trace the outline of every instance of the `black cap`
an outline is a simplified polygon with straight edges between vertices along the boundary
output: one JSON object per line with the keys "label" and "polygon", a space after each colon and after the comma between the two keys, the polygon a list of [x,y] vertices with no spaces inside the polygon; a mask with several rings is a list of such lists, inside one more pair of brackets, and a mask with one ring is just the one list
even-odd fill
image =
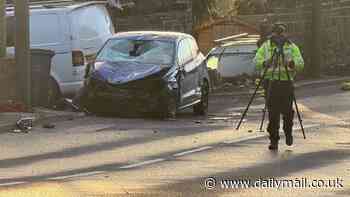
{"label": "black cap", "polygon": [[286,31],[287,29],[287,27],[284,23],[278,22],[274,24],[272,30],[272,32],[280,34]]}

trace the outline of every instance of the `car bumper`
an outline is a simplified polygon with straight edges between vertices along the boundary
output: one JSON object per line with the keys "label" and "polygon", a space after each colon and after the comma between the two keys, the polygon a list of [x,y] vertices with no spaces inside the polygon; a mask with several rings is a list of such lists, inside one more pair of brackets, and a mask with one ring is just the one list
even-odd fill
{"label": "car bumper", "polygon": [[174,94],[173,92],[168,89],[166,84],[159,84],[152,86],[145,87],[141,85],[140,87],[131,86],[115,87],[104,84],[103,87],[93,88],[89,88],[88,99],[91,106],[95,106],[94,108],[101,112],[125,114],[144,113],[154,112],[158,113],[165,109],[167,102]]}

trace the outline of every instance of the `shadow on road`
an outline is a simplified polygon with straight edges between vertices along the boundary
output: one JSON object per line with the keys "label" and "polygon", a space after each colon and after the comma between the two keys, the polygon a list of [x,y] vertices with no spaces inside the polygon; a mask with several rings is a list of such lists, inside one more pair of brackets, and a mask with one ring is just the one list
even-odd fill
{"label": "shadow on road", "polygon": [[149,143],[147,142],[155,141],[172,138],[175,136],[189,136],[198,133],[212,132],[218,130],[226,128],[225,126],[214,126],[198,127],[194,126],[192,127],[181,127],[182,132],[169,132],[170,135],[164,136],[145,138],[136,138],[113,142],[107,142],[84,146],[64,149],[60,151],[49,152],[47,153],[27,156],[23,157],[15,158],[11,158],[3,160],[0,160],[0,168],[10,168],[22,166],[27,165],[32,165],[38,162],[53,159],[59,159],[70,158],[86,154],[90,154],[98,152],[106,151],[133,145],[142,144]]}
{"label": "shadow on road", "polygon": [[[339,161],[346,159],[350,157],[350,150],[338,149],[330,150],[301,154],[294,156],[289,152],[289,159],[279,159],[270,163],[260,164],[238,169],[233,169],[224,173],[214,174],[207,177],[212,177],[218,180],[234,180],[251,179],[249,180],[265,179],[282,177],[286,177],[292,174],[302,171],[315,169],[324,167],[335,164]],[[220,188],[220,184],[218,181],[218,188],[212,191],[205,190],[204,183],[205,178],[198,178],[178,183],[162,186],[151,191],[137,191],[141,194],[136,196],[145,196],[143,194],[152,193],[155,197],[157,193],[163,195],[165,191],[171,194],[182,194],[186,196],[220,196],[224,193],[227,192],[232,195],[243,190],[235,189],[224,190]]]}

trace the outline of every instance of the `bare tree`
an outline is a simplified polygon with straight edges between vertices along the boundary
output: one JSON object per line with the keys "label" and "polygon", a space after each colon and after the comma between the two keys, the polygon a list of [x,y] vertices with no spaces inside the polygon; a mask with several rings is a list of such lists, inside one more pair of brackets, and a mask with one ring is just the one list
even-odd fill
{"label": "bare tree", "polygon": [[216,8],[217,3],[216,0],[192,0],[193,13],[194,21],[195,24],[200,24],[204,21],[210,20],[217,15],[217,6]]}

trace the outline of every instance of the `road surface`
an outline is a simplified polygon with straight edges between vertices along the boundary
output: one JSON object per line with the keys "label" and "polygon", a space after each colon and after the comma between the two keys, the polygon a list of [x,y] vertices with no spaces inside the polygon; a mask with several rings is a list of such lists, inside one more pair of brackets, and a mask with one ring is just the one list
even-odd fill
{"label": "road surface", "polygon": [[188,111],[181,113],[178,119],[173,121],[164,121],[146,118],[129,119],[106,117],[90,117],[57,123],[55,129],[35,128],[30,134],[16,134],[12,133],[0,134],[0,196],[18,196],[22,197],[45,196],[70,196],[74,197],[99,196],[213,196],[221,197],[228,196],[300,196],[350,196],[350,92],[339,91],[339,85],[306,87],[297,91],[298,100],[306,129],[307,140],[303,139],[297,119],[295,121],[295,146],[286,147],[282,136],[279,152],[272,152],[267,149],[268,141],[266,133],[256,131],[260,120],[263,100],[257,99],[248,114],[247,118],[239,132],[234,129],[247,102],[248,97],[215,97],[211,99],[211,109],[208,117],[195,117]]}

